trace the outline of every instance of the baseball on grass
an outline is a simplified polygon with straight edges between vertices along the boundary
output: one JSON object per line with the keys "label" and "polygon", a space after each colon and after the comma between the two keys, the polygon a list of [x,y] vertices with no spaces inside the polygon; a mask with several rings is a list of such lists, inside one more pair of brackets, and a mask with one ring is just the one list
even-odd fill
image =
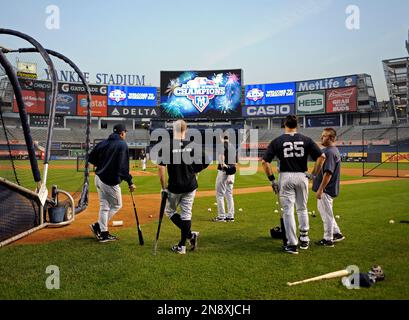
{"label": "baseball on grass", "polygon": [[277,205],[280,203],[276,202],[276,206]]}
{"label": "baseball on grass", "polygon": [[278,213],[279,212],[276,208],[276,210],[274,210],[274,213]]}
{"label": "baseball on grass", "polygon": [[214,205],[217,206],[217,203],[215,201]]}
{"label": "baseball on grass", "polygon": [[389,223],[392,224],[396,222],[394,220],[390,220]]}
{"label": "baseball on grass", "polygon": [[239,208],[240,213],[242,211],[244,210],[241,208]]}
{"label": "baseball on grass", "polygon": [[208,208],[208,211],[211,212],[213,210],[210,208]]}
{"label": "baseball on grass", "polygon": [[340,216],[338,215],[335,216],[336,219],[340,219]]}

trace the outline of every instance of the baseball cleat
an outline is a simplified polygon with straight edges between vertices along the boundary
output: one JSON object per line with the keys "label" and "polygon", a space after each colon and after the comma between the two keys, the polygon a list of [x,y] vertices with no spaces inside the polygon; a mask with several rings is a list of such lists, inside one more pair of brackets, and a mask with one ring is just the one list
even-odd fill
{"label": "baseball cleat", "polygon": [[316,245],[327,247],[334,247],[334,245],[333,241],[329,240],[321,239],[323,240],[321,240],[315,243],[318,244]]}
{"label": "baseball cleat", "polygon": [[101,238],[99,240],[100,244],[101,243],[116,241],[119,239],[116,236],[112,235],[107,232],[102,232],[101,234]]}
{"label": "baseball cleat", "polygon": [[193,238],[189,239],[191,247],[191,249],[189,250],[193,251],[197,248],[199,233],[200,232],[194,231],[190,232],[192,233],[192,237]]}
{"label": "baseball cleat", "polygon": [[90,228],[97,240],[100,240],[101,238],[101,233],[100,228],[98,223],[95,223],[90,225]]}
{"label": "baseball cleat", "polygon": [[173,246],[172,246],[171,250],[176,253],[181,254],[186,254],[186,246],[180,246],[177,244]]}
{"label": "baseball cleat", "polygon": [[226,222],[226,219],[224,218],[216,217],[211,220],[214,222]]}
{"label": "baseball cleat", "polygon": [[292,254],[298,254],[297,246],[292,246],[288,245],[283,247],[284,252]]}
{"label": "baseball cleat", "polygon": [[225,219],[226,222],[234,222],[235,221],[234,217],[231,218],[227,217]]}
{"label": "baseball cleat", "polygon": [[305,250],[309,248],[309,241],[300,241],[299,248]]}
{"label": "baseball cleat", "polygon": [[341,241],[345,239],[345,236],[340,233],[336,233],[338,234],[334,234],[333,237],[333,242],[337,242]]}

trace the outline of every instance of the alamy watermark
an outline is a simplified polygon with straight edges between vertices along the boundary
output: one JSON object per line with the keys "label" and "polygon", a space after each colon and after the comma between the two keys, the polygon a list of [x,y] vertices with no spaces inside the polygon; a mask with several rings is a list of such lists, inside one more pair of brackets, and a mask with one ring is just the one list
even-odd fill
{"label": "alamy watermark", "polygon": [[50,265],[46,267],[46,274],[50,274],[46,279],[45,284],[47,289],[51,290],[56,289],[60,289],[60,270],[58,266],[54,265]]}
{"label": "alamy watermark", "polygon": [[360,8],[356,5],[348,5],[345,12],[347,15],[347,17],[345,21],[345,25],[347,29],[352,31],[355,30],[359,30],[360,28]]}
{"label": "alamy watermark", "polygon": [[241,164],[238,173],[241,175],[252,175],[257,173],[259,158],[258,130],[254,129],[245,130],[245,129],[236,130],[230,129],[225,130],[219,129],[206,129],[202,131],[191,127],[187,132],[183,140],[189,143],[180,149],[181,140],[174,139],[168,130],[164,129],[156,129],[151,132],[150,139],[154,144],[150,151],[150,157],[153,162],[157,164],[210,164],[214,162],[219,163],[219,155],[225,155],[225,142],[224,138],[228,136],[227,151],[227,155],[223,161],[227,164]]}
{"label": "alamy watermark", "polygon": [[346,270],[350,273],[349,275],[342,278],[342,284],[348,289],[359,289],[360,287],[360,276],[359,267],[355,265],[351,265],[346,268]]}
{"label": "alamy watermark", "polygon": [[58,6],[56,5],[48,5],[45,10],[45,13],[48,15],[45,21],[45,25],[48,30],[59,30],[60,28],[60,10]]}

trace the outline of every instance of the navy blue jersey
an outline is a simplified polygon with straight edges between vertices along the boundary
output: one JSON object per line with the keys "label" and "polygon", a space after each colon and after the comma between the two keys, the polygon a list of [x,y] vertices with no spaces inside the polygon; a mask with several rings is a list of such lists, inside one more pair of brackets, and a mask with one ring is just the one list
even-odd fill
{"label": "navy blue jersey", "polygon": [[114,133],[109,136],[109,138],[97,144],[88,156],[88,161],[92,164],[96,166],[96,174],[98,175],[102,182],[108,185],[113,186],[120,184],[123,179],[130,185],[133,185],[132,178],[129,172],[129,152],[127,143],[121,139],[119,135]]}
{"label": "navy blue jersey", "polygon": [[[202,147],[202,152],[200,161],[197,163],[193,160],[194,156],[194,151],[192,143],[188,141],[173,140],[173,143],[170,144],[170,157],[167,162],[165,159],[157,163],[162,166],[166,166],[168,171],[168,190],[173,193],[178,194],[191,192],[198,188],[196,173],[200,172],[206,168],[210,162]],[[186,163],[187,158],[193,161],[191,163]],[[160,156],[162,156],[162,152],[160,152]]]}
{"label": "navy blue jersey", "polygon": [[324,148],[323,151],[326,156],[326,160],[325,161],[322,169],[314,180],[312,189],[315,193],[318,189],[323,179],[323,175],[326,171],[331,174],[331,178],[327,186],[325,187],[324,192],[333,197],[337,197],[339,193],[340,177],[341,157],[338,148],[334,146],[329,146],[331,147]]}
{"label": "navy blue jersey", "polygon": [[321,156],[322,152],[316,143],[310,138],[299,133],[285,133],[273,140],[269,145],[263,157],[263,160],[270,163],[276,156],[279,160],[279,172],[306,172],[308,169],[308,155],[315,161]]}

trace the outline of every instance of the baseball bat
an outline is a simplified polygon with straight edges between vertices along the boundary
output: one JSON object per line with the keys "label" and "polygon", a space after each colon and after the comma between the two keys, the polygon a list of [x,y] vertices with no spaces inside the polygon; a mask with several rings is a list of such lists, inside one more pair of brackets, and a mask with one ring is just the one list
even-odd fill
{"label": "baseball bat", "polygon": [[153,254],[156,255],[157,250],[157,246],[159,238],[160,230],[164,214],[166,205],[166,202],[168,194],[166,191],[162,191],[161,194],[161,200],[159,218],[159,222],[155,240]]}
{"label": "baseball bat", "polygon": [[135,217],[136,219],[138,235],[139,239],[139,243],[140,245],[144,245],[144,241],[141,228],[140,225],[137,213],[136,208],[132,191],[130,192],[133,205]]}
{"label": "baseball bat", "polygon": [[286,232],[283,217],[283,211],[280,209],[282,209],[281,204],[279,193],[277,193],[277,200],[279,204],[280,222],[280,224],[282,232],[282,236],[283,246],[286,246],[287,244]]}
{"label": "baseball bat", "polygon": [[311,282],[323,280],[335,278],[346,276],[350,274],[350,272],[346,270],[337,270],[339,271],[332,272],[315,277],[295,282],[287,282],[287,285],[290,286],[298,285],[299,284]]}

